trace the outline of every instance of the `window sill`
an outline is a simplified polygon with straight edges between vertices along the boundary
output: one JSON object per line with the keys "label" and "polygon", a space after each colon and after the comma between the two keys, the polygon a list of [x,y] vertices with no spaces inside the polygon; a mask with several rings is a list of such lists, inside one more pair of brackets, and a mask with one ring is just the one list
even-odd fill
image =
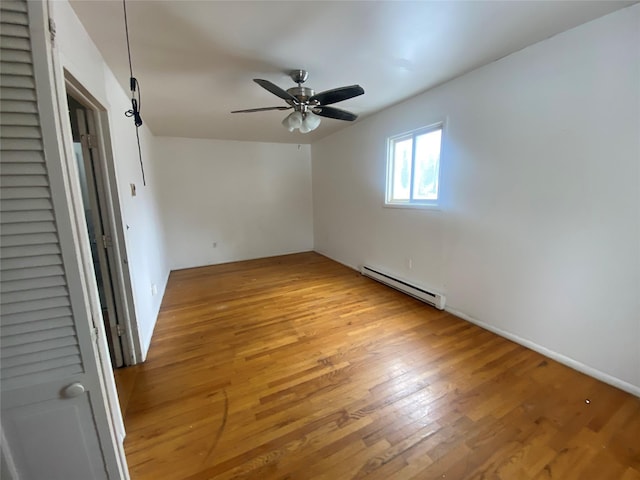
{"label": "window sill", "polygon": [[442,206],[435,204],[430,204],[408,203],[405,204],[401,203],[389,203],[385,202],[382,207],[388,208],[411,209],[427,210],[438,211],[442,211]]}

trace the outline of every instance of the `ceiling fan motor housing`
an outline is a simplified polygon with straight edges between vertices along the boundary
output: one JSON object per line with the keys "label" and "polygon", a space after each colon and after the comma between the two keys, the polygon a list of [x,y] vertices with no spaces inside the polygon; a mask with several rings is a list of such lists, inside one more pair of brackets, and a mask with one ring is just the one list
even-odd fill
{"label": "ceiling fan motor housing", "polygon": [[[315,91],[310,88],[299,86],[293,87],[285,90],[290,94],[297,98],[300,103],[306,103],[310,97],[314,95]],[[291,105],[295,103],[291,100],[284,100]]]}

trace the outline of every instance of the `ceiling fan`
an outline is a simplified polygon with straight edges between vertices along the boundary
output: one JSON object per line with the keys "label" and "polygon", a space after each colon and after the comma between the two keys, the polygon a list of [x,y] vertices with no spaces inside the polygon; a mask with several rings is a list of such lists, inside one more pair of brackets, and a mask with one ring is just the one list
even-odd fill
{"label": "ceiling fan", "polygon": [[266,107],[233,111],[230,113],[245,113],[276,110],[286,110],[293,109],[294,111],[283,120],[282,124],[292,132],[297,128],[302,133],[310,132],[320,125],[320,117],[324,117],[347,121],[353,121],[357,119],[357,115],[353,113],[333,107],[327,106],[364,94],[364,89],[358,85],[345,86],[317,93],[312,89],[301,85],[308,79],[308,72],[302,69],[290,71],[289,76],[298,86],[285,90],[265,79],[253,79],[256,83],[268,91],[284,100],[289,106]]}

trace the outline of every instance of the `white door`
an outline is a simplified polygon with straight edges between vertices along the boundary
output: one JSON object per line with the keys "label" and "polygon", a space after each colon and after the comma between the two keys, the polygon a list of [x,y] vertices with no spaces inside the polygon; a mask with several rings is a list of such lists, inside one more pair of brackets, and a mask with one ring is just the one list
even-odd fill
{"label": "white door", "polygon": [[125,332],[115,298],[117,286],[112,271],[114,261],[111,249],[112,242],[107,223],[104,217],[107,211],[104,200],[104,194],[100,189],[102,181],[99,161],[93,157],[99,155],[96,141],[97,137],[90,112],[83,108],[76,108],[74,112],[70,112],[70,121],[77,129],[78,138],[74,140],[74,146],[80,146],[79,152],[75,152],[79,166],[83,169],[79,174],[79,180],[84,186],[82,195],[86,218],[87,228],[96,280],[97,282],[100,304],[111,361],[114,368],[124,366],[123,346],[126,346],[126,342],[121,342],[121,337]]}
{"label": "white door", "polygon": [[106,399],[106,386],[110,379],[103,376],[96,342],[105,342],[99,319],[92,323],[90,304],[96,288],[88,281],[84,268],[87,246],[79,243],[77,213],[68,201],[65,169],[60,152],[61,130],[54,108],[46,2],[4,1],[0,3],[1,22],[0,59],[2,63],[0,74],[1,97],[0,110],[0,301],[1,409],[3,441],[2,455],[9,455],[20,480],[76,480],[128,478],[110,407]]}
{"label": "white door", "polygon": [[[108,474],[102,457],[101,448],[92,419],[91,392],[82,393],[77,396],[66,398],[59,388],[63,382],[51,382],[47,385],[41,385],[36,388],[14,390],[8,393],[3,392],[2,421],[5,434],[20,479],[76,480],[119,478]],[[66,381],[77,380],[81,381],[77,385],[90,385],[86,378],[78,377]],[[25,401],[25,395],[31,395],[31,400]]]}

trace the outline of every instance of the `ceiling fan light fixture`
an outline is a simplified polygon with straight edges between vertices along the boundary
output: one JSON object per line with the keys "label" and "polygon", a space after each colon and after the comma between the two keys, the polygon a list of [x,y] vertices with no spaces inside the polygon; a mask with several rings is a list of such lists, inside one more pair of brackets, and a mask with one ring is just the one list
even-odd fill
{"label": "ceiling fan light fixture", "polygon": [[300,133],[306,134],[304,133],[309,133],[311,130],[305,122],[303,122],[299,129]]}
{"label": "ceiling fan light fixture", "polygon": [[282,125],[290,131],[288,132],[292,132],[296,129],[301,127],[303,122],[303,117],[301,112],[295,111],[283,119]]}
{"label": "ceiling fan light fixture", "polygon": [[304,113],[297,111],[290,113],[282,122],[282,125],[290,131],[288,132],[292,132],[296,129],[299,129],[300,133],[307,133],[313,131],[319,126],[321,119],[319,116],[308,111]]}
{"label": "ceiling fan light fixture", "polygon": [[311,112],[308,112],[303,121],[303,125],[306,124],[309,130],[310,131],[312,131],[319,127],[321,121],[321,117]]}

